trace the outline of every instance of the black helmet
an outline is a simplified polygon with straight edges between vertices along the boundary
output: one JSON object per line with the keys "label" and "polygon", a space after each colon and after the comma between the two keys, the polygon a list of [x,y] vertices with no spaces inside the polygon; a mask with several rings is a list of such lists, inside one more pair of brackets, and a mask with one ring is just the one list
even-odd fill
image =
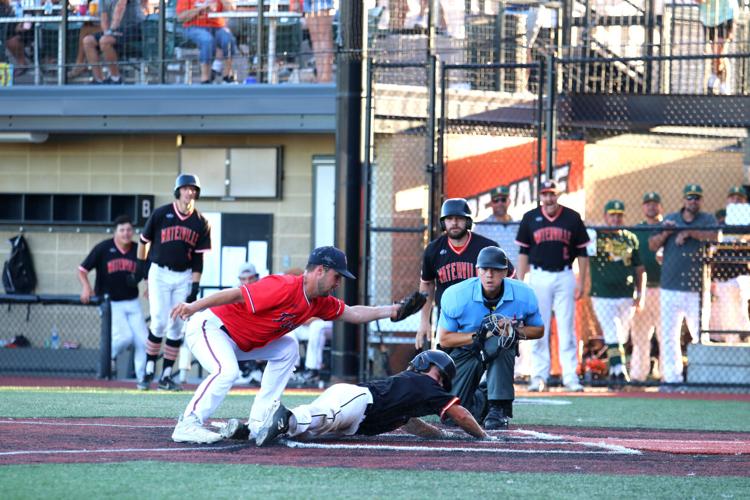
{"label": "black helmet", "polygon": [[489,246],[482,249],[479,253],[477,259],[476,267],[487,269],[488,268],[501,269],[501,270],[509,268],[509,261],[505,251],[496,246]]}
{"label": "black helmet", "polygon": [[196,199],[200,198],[201,185],[198,176],[193,174],[189,174],[181,174],[176,178],[174,190],[174,194],[175,198],[179,198],[179,191],[181,187],[192,186],[196,188],[197,192]]}
{"label": "black helmet", "polygon": [[434,365],[438,368],[443,380],[443,386],[446,391],[450,391],[452,387],[452,380],[456,373],[456,369],[454,361],[449,355],[442,351],[438,350],[428,350],[422,352],[413,358],[409,364],[409,368],[420,373],[426,372],[430,369],[430,365]]}
{"label": "black helmet", "polygon": [[444,219],[449,216],[464,216],[467,220],[466,230],[471,229],[472,225],[472,219],[470,207],[464,198],[452,198],[444,201],[441,207],[440,222],[441,229],[444,231],[445,227]]}

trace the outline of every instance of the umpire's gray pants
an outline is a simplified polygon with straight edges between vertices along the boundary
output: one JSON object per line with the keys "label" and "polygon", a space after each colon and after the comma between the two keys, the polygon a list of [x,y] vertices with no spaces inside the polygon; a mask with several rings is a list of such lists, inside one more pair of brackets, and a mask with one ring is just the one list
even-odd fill
{"label": "umpire's gray pants", "polygon": [[467,349],[455,348],[450,354],[456,364],[456,375],[453,380],[452,393],[460,399],[461,405],[471,412],[474,417],[480,421],[485,415],[487,408],[487,400],[513,400],[515,396],[513,383],[515,356],[515,349],[504,350],[493,360],[487,365],[487,388],[485,393],[480,387],[480,381],[485,369],[483,364],[475,353]]}

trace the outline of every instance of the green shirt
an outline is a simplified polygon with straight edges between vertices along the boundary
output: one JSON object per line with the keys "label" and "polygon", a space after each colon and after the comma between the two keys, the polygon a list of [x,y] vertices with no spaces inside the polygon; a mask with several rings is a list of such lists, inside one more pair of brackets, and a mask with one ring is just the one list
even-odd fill
{"label": "green shirt", "polygon": [[647,229],[634,231],[637,236],[639,243],[639,253],[641,261],[645,268],[647,275],[647,287],[659,287],[661,276],[661,265],[656,259],[656,252],[650,250],[648,243],[650,236],[661,230],[661,222],[654,224],[650,224],[644,220],[637,225],[644,226],[654,229]]}
{"label": "green shirt", "polygon": [[592,297],[621,298],[634,297],[635,285],[635,268],[642,265],[639,252],[639,241],[635,234],[627,230],[601,231],[597,233],[596,248],[596,255],[590,258],[591,286],[590,294]]}

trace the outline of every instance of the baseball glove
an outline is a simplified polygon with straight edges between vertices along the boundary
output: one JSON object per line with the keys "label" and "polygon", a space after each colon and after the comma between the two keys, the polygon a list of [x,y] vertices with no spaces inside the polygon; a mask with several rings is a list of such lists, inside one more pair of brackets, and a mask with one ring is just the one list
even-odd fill
{"label": "baseball glove", "polygon": [[400,306],[396,314],[395,318],[391,318],[394,323],[402,320],[421,310],[426,302],[427,294],[420,292],[414,292],[396,303]]}

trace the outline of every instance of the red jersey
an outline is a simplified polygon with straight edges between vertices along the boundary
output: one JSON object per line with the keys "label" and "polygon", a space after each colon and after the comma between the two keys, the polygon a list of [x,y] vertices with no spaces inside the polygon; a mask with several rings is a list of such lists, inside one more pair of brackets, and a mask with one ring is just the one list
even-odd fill
{"label": "red jersey", "polygon": [[242,351],[248,352],[254,348],[259,348],[297,328],[313,316],[325,320],[335,320],[343,314],[345,306],[344,302],[332,296],[318,297],[311,300],[305,294],[303,284],[303,276],[279,275],[271,275],[251,284],[240,286],[244,302],[213,307],[211,311],[220,318],[232,339]]}
{"label": "red jersey", "polygon": [[[223,12],[223,3],[219,0],[178,0],[176,10],[178,14],[185,11],[198,7],[201,5],[210,3],[209,12]],[[200,15],[183,23],[183,27],[197,26],[195,27],[217,28],[225,27],[226,23],[225,18],[208,18],[208,12],[203,11]]]}

